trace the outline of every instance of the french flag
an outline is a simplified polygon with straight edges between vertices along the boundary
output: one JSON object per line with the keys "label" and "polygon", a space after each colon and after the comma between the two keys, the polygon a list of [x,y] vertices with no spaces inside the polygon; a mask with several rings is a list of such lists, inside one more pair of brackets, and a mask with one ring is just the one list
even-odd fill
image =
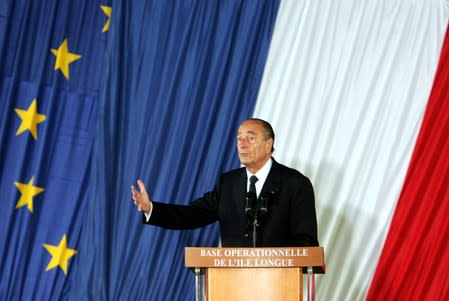
{"label": "french flag", "polygon": [[318,277],[317,300],[449,300],[449,279],[445,272],[449,267],[449,97],[449,40],[445,35],[449,12],[445,1],[343,1],[281,1],[274,32],[254,115],[271,121],[278,134],[276,144],[276,158],[303,171],[312,178],[316,192],[320,242],[325,248],[327,269],[326,275]]}

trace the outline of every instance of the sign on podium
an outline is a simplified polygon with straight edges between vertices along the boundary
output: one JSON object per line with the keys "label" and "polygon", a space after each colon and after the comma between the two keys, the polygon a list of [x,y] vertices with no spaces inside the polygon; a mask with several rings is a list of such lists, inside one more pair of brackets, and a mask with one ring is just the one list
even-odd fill
{"label": "sign on podium", "polygon": [[307,300],[314,300],[315,294],[315,273],[321,274],[325,273],[324,251],[322,247],[262,248],[198,248],[186,247],[185,252],[185,266],[195,271],[196,301],[205,300],[211,301],[228,300],[258,300],[302,300],[303,294],[303,275],[307,275]]}

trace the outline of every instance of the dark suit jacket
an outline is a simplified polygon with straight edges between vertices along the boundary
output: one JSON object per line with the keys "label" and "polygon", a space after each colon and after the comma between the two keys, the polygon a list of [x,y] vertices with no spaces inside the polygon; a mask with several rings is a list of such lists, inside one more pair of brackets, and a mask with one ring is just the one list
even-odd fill
{"label": "dark suit jacket", "polygon": [[[149,223],[144,219],[145,223],[171,229],[191,229],[201,227],[219,220],[222,247],[245,247],[252,246],[252,226],[245,212],[245,198],[247,187],[247,176],[245,168],[239,168],[226,173],[222,174],[215,189],[192,202],[187,206],[153,202],[153,210]],[[260,194],[269,195],[268,211],[261,219],[261,226],[258,230],[257,246],[318,246],[317,231],[317,223],[313,188],[309,179],[296,170],[287,167],[278,163],[273,158],[273,164]]]}

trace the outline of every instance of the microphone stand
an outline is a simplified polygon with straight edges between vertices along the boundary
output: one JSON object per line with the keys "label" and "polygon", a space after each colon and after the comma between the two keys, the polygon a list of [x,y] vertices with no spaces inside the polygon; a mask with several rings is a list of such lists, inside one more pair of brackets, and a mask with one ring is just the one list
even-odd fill
{"label": "microphone stand", "polygon": [[259,223],[258,218],[267,212],[267,202],[270,196],[266,195],[261,195],[258,202],[256,194],[252,192],[248,192],[246,196],[246,202],[245,211],[252,219],[252,240],[254,249],[257,245],[257,227],[260,226]]}
{"label": "microphone stand", "polygon": [[258,212],[254,213],[253,218],[253,247],[255,248],[257,244],[256,241],[257,243],[257,231],[256,231],[258,224],[257,213]]}

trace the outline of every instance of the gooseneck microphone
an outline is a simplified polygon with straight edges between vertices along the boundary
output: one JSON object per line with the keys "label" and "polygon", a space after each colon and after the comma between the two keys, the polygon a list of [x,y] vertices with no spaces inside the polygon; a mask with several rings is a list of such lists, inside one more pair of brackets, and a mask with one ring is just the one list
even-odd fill
{"label": "gooseneck microphone", "polygon": [[245,198],[245,213],[252,216],[257,208],[257,198],[256,193],[252,192],[247,192]]}
{"label": "gooseneck microphone", "polygon": [[270,194],[261,194],[260,199],[258,203],[258,209],[260,213],[260,215],[267,213],[268,209],[268,202],[270,199]]}
{"label": "gooseneck microphone", "polygon": [[271,199],[271,195],[267,193],[262,193],[258,199],[256,195],[254,192],[247,192],[245,196],[245,213],[252,216],[257,215],[255,216],[260,216],[266,213],[267,213],[269,200]]}

